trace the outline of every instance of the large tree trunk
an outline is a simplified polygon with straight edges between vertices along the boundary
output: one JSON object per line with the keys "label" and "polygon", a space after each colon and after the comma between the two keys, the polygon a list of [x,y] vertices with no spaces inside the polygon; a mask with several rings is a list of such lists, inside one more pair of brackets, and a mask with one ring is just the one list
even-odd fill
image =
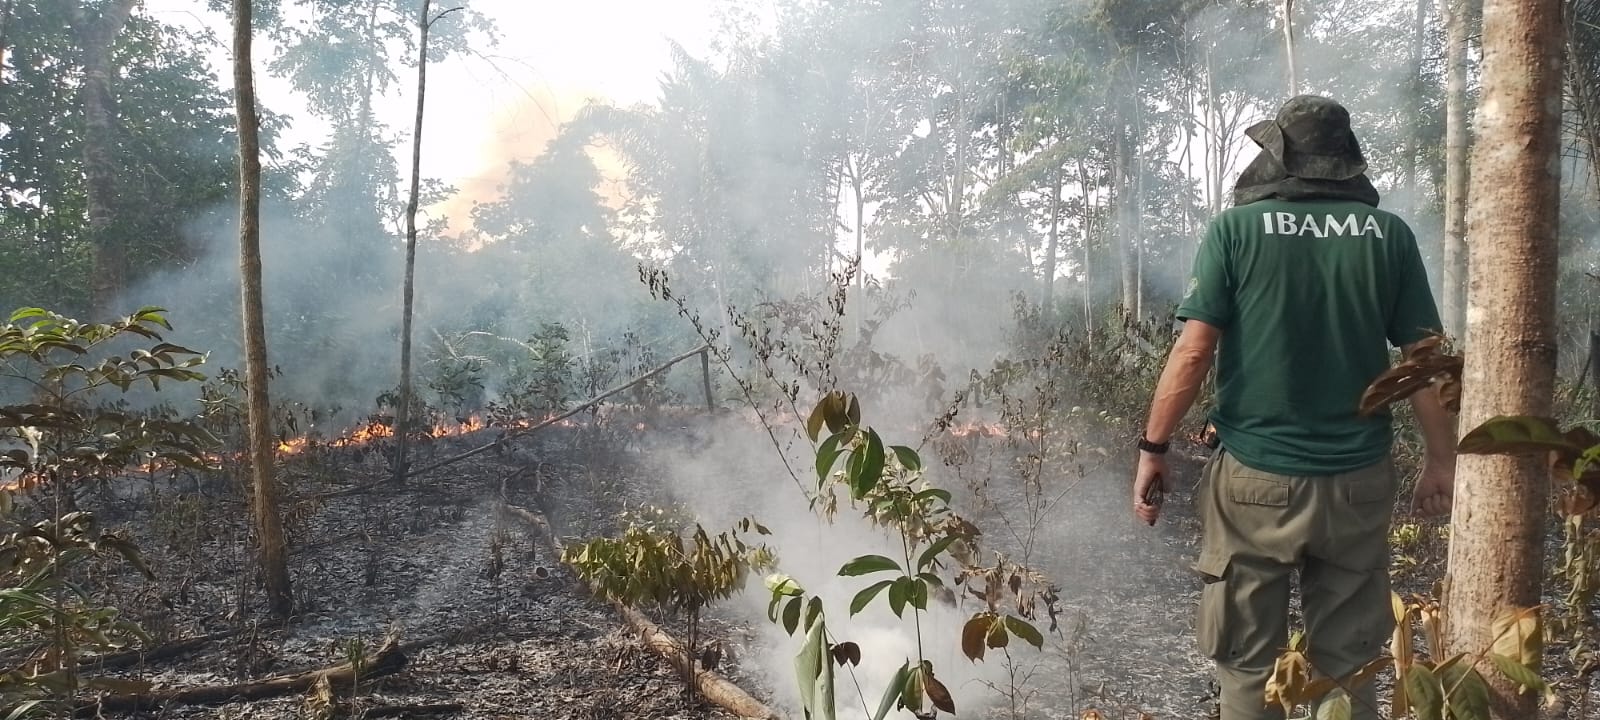
{"label": "large tree trunk", "polygon": [[1446,170],[1444,194],[1445,210],[1440,297],[1443,323],[1448,334],[1459,338],[1465,330],[1467,235],[1466,216],[1469,173],[1467,165],[1468,139],[1466,89],[1467,76],[1468,5],[1476,0],[1441,0],[1441,9],[1446,25]]}
{"label": "large tree trunk", "polygon": [[125,282],[126,251],[125,239],[113,231],[117,168],[114,155],[115,115],[112,87],[113,65],[112,46],[128,20],[138,0],[114,0],[106,5],[98,17],[92,16],[90,9],[80,4],[75,6],[73,15],[76,34],[82,44],[83,78],[80,95],[84,116],[82,150],[86,187],[85,198],[89,237],[93,253],[93,272],[90,303],[92,315],[104,317],[110,314]]}
{"label": "large tree trunk", "polygon": [[425,100],[428,36],[431,25],[430,12],[431,0],[422,0],[419,22],[420,34],[417,74],[417,92],[412,149],[411,177],[405,222],[406,238],[406,255],[403,285],[403,302],[400,391],[396,419],[397,454],[393,478],[396,483],[404,482],[408,471],[408,450],[410,431],[410,409],[412,398],[411,364],[415,254],[417,239],[416,215],[418,211],[420,167]]}
{"label": "large tree trunk", "polygon": [[[1479,138],[1472,156],[1469,231],[1478,240],[1471,246],[1468,336],[1461,414],[1462,428],[1469,429],[1498,414],[1547,416],[1551,413],[1556,354],[1555,303],[1558,238],[1560,115],[1563,9],[1561,0],[1487,0],[1484,5],[1484,99],[1479,109]],[[1540,604],[1544,530],[1550,482],[1542,458],[1466,455],[1460,459],[1449,559],[1449,582],[1445,600],[1450,620],[1447,639],[1451,652],[1481,652],[1489,647],[1494,619],[1511,610]],[[1490,673],[1496,717],[1524,719],[1537,716],[1537,693],[1521,695],[1498,674]]]}
{"label": "large tree trunk", "polygon": [[241,283],[244,333],[246,350],[249,444],[253,485],[253,507],[260,562],[264,574],[270,612],[282,618],[292,613],[293,603],[284,533],[278,507],[268,388],[268,362],[265,339],[260,241],[260,167],[258,125],[251,60],[252,30],[252,0],[233,0],[234,22],[234,73],[239,150]]}

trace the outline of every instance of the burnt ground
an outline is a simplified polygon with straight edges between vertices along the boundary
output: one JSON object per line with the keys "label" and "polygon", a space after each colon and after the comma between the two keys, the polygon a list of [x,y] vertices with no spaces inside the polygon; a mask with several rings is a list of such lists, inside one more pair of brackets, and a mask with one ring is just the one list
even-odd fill
{"label": "burnt ground", "polygon": [[[566,537],[601,531],[617,507],[651,501],[651,484],[635,475],[637,464],[615,450],[608,433],[554,427],[521,444],[515,458],[488,453],[416,479],[406,488],[387,486],[351,494],[317,497],[383,480],[386,472],[371,450],[316,450],[286,462],[285,479],[297,501],[289,503],[292,561],[299,616],[285,627],[262,629],[211,644],[202,652],[117,673],[152,682],[157,689],[245,681],[344,662],[354,641],[369,657],[389,632],[403,641],[454,634],[468,637],[422,647],[398,675],[377,678],[337,700],[357,709],[458,702],[461,710],[428,717],[479,718],[698,718],[726,716],[686,697],[676,671],[640,646],[608,605],[591,599],[522,527],[498,522],[494,510],[503,483],[509,501],[545,510]],[[152,632],[152,644],[240,628],[265,615],[243,552],[246,515],[235,488],[216,486],[217,481],[138,483],[140,492],[86,502],[107,525],[132,531],[159,577],[143,582],[109,565],[94,580],[105,596]],[[178,707],[143,715],[164,718],[312,718],[315,702],[301,695],[208,707]],[[477,435],[434,442],[417,462],[447,456],[487,439]]]}
{"label": "burnt ground", "polygon": [[[496,519],[498,497],[544,513],[568,540],[611,531],[620,510],[671,501],[644,436],[697,435],[693,428],[634,433],[631,420],[597,427],[557,427],[535,434],[509,453],[488,453],[415,479],[406,487],[383,485],[355,493],[387,476],[376,449],[312,450],[286,461],[284,475],[293,502],[286,503],[300,616],[283,628],[264,628],[209,645],[204,651],[116,673],[164,688],[243,681],[343,662],[355,642],[370,652],[391,632],[402,641],[456,634],[414,652],[405,670],[341,693],[337,701],[360,710],[456,702],[461,708],[432,718],[726,718],[720,711],[686,699],[675,671],[641,647],[608,606],[590,598],[522,527]],[[1213,707],[1208,663],[1193,651],[1192,626],[1200,585],[1190,569],[1199,533],[1190,495],[1204,456],[1193,448],[1175,453],[1176,492],[1169,497],[1163,521],[1151,529],[1131,518],[1124,470],[1107,461],[1072,487],[1033,551],[1039,567],[1060,585],[1062,614],[1044,652],[1013,652],[1014,668],[1030,689],[1015,695],[1022,717],[1073,718],[1092,706],[1109,718],[1205,718]],[[113,563],[93,578],[98,590],[152,633],[152,644],[243,627],[265,616],[244,548],[249,526],[238,488],[214,479],[129,480],[128,491],[91,494],[87,504],[109,525],[131,530],[159,575],[143,582]],[[302,695],[208,707],[177,707],[143,715],[166,718],[314,718],[316,703]],[[759,643],[750,618],[720,612],[708,632],[745,653]],[[758,698],[770,699],[772,676],[742,667],[737,653],[719,669]],[[1437,576],[1437,557],[1423,557],[1398,579],[1402,592],[1424,592]],[[488,440],[479,434],[440,440],[421,450],[419,465]],[[965,706],[963,716],[1012,717],[1011,696],[990,691],[981,707]],[[841,717],[851,702],[840,687]],[[973,509],[980,526],[992,521]]]}

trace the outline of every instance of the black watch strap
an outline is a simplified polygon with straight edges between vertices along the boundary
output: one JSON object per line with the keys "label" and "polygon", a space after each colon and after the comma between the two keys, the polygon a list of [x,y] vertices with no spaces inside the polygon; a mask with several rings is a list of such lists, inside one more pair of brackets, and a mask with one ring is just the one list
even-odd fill
{"label": "black watch strap", "polygon": [[1161,443],[1153,443],[1141,435],[1138,441],[1138,449],[1142,451],[1154,454],[1165,454],[1170,449],[1170,441]]}

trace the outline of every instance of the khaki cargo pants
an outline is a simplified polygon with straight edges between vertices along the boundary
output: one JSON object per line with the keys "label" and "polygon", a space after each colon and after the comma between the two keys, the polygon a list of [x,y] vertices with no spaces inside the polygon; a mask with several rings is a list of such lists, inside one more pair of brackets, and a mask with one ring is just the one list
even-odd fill
{"label": "khaki cargo pants", "polygon": [[[1222,720],[1281,720],[1283,709],[1264,705],[1265,686],[1277,657],[1288,644],[1291,573],[1299,571],[1308,655],[1317,673],[1344,678],[1377,657],[1394,626],[1390,605],[1388,534],[1397,482],[1393,463],[1387,459],[1367,468],[1332,476],[1292,477],[1258,471],[1245,466],[1222,449],[1208,463],[1195,497],[1203,526],[1201,554],[1195,567],[1205,581],[1197,621],[1199,650],[1216,661]],[[1355,720],[1377,720],[1375,691],[1370,683],[1350,692]]]}

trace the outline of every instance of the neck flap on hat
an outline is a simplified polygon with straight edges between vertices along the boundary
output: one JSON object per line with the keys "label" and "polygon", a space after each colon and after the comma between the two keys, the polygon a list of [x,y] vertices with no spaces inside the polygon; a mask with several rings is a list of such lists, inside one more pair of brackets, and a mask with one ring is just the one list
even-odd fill
{"label": "neck flap on hat", "polygon": [[1343,180],[1310,179],[1291,176],[1273,154],[1263,149],[1243,171],[1235,185],[1234,194],[1234,205],[1243,205],[1270,198],[1289,200],[1325,199],[1358,201],[1374,207],[1379,205],[1380,195],[1365,173]]}

